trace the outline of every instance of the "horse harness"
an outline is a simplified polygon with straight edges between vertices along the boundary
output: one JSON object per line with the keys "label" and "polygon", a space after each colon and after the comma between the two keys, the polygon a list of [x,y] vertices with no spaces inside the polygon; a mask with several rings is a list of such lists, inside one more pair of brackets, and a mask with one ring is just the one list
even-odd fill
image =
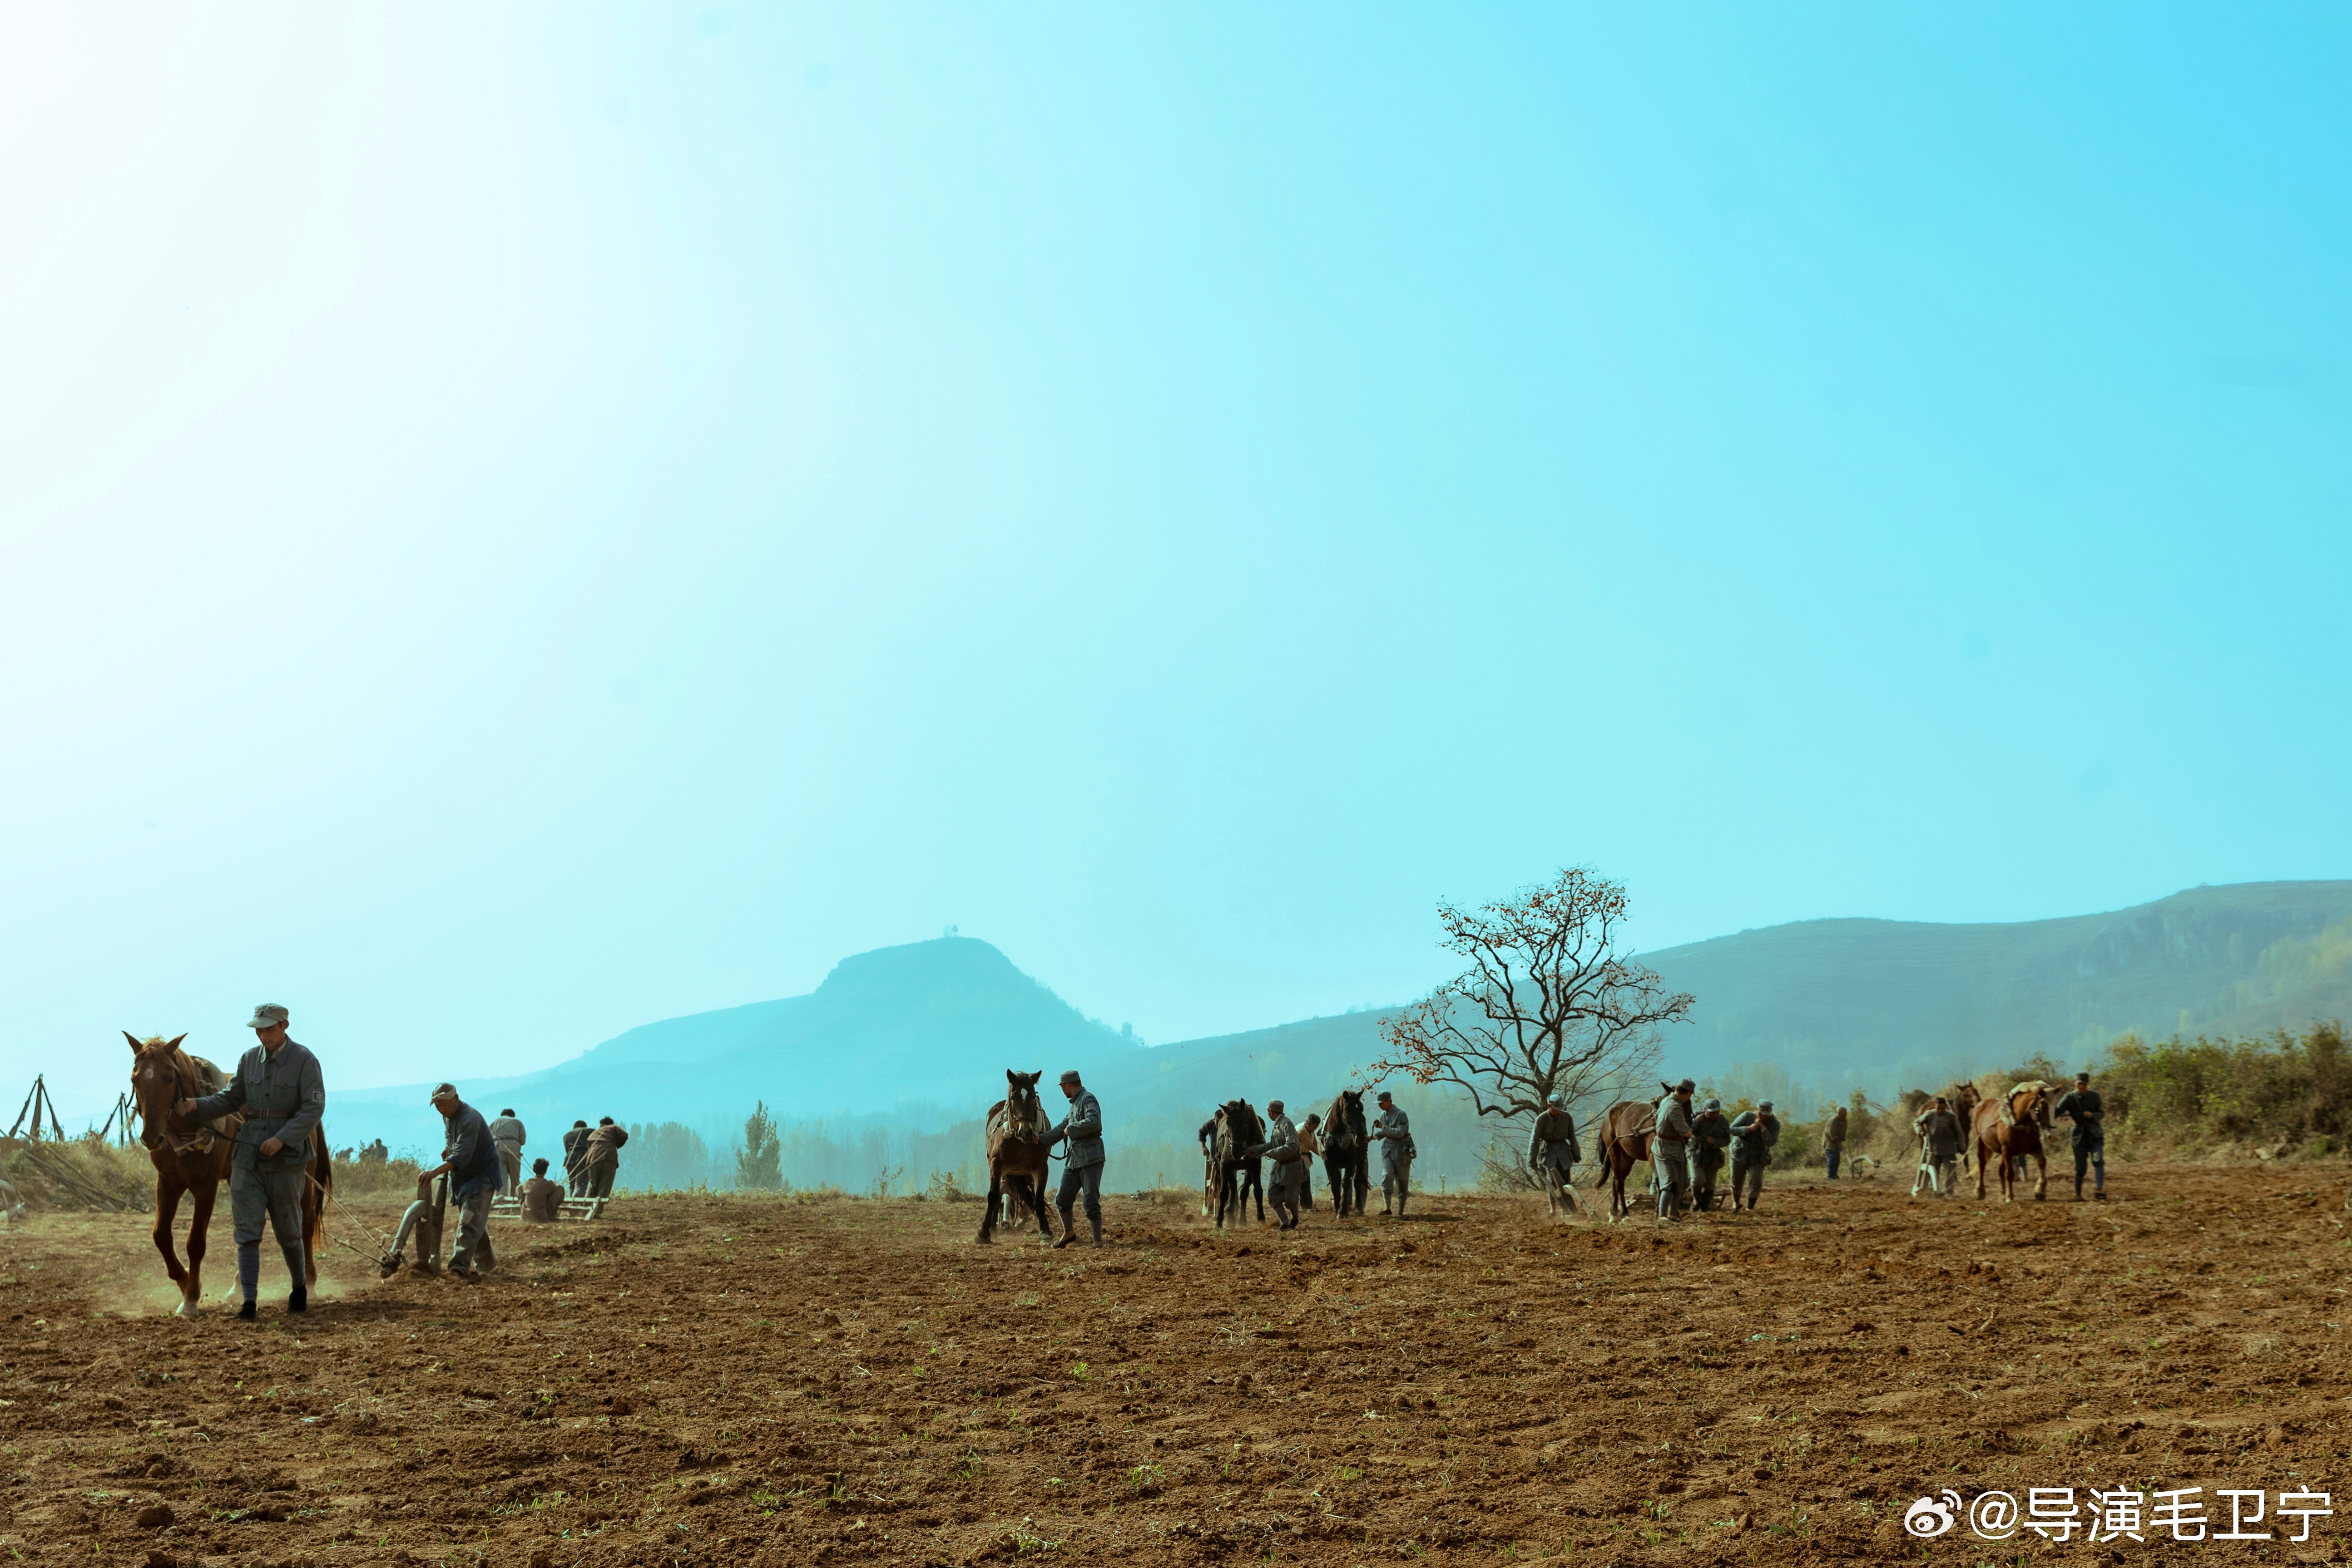
{"label": "horse harness", "polygon": [[[210,1154],[223,1138],[233,1139],[243,1116],[236,1112],[214,1121],[199,1123],[194,1132],[184,1137],[172,1132],[169,1126],[142,1116],[142,1142],[150,1149],[167,1144],[177,1156]],[[183,1051],[173,1051],[171,1065],[174,1080],[173,1104],[180,1100],[196,1100],[219,1091],[222,1086],[218,1068]],[[204,1069],[209,1069],[209,1082]]]}

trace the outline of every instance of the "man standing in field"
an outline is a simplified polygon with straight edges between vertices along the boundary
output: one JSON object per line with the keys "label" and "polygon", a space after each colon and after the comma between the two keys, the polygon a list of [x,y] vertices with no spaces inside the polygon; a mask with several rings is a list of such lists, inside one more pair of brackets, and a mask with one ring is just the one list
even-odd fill
{"label": "man standing in field", "polygon": [[2053,1109],[2055,1115],[2073,1118],[2072,1145],[2074,1160],[2074,1201],[2082,1201],[2086,1165],[2095,1172],[2093,1199],[2104,1202],[2104,1110],[2102,1097],[2091,1088],[2088,1071],[2077,1073],[2074,1089],[2061,1099]]}
{"label": "man standing in field", "polygon": [[1064,1144],[1066,1160],[1056,1198],[1063,1233],[1055,1247],[1066,1247],[1074,1242],[1074,1208],[1082,1195],[1095,1248],[1102,1247],[1102,1226],[1099,1195],[1100,1179],[1106,1161],[1101,1111],[1096,1097],[1084,1088],[1079,1073],[1073,1069],[1063,1072],[1058,1082],[1072,1108],[1064,1120],[1048,1133],[1045,1143],[1049,1150],[1056,1142]]}
{"label": "man standing in field", "polygon": [[445,1150],[441,1164],[422,1173],[423,1178],[448,1175],[450,1196],[460,1205],[459,1239],[449,1263],[449,1271],[462,1279],[473,1279],[495,1267],[495,1257],[488,1232],[490,1204],[502,1174],[494,1142],[479,1111],[464,1102],[452,1083],[437,1085],[430,1101],[445,1121]]}
{"label": "man standing in field", "polygon": [[210,1122],[236,1112],[244,1113],[232,1155],[231,1202],[242,1303],[237,1318],[250,1321],[257,1317],[260,1242],[265,1220],[276,1237],[292,1279],[288,1311],[307,1311],[307,1271],[303,1243],[301,1207],[311,1152],[325,1100],[322,1071],[315,1056],[288,1036],[289,1010],[280,1005],[258,1005],[247,1026],[256,1033],[257,1045],[244,1055],[234,1076],[219,1093],[195,1100],[181,1099],[173,1108],[179,1115]]}
{"label": "man standing in field", "polygon": [[1836,1181],[1848,1131],[1849,1120],[1847,1108],[1839,1107],[1824,1129],[1823,1139],[1827,1179]]}
{"label": "man standing in field", "polygon": [[1659,1222],[1679,1221],[1689,1203],[1688,1144],[1694,1131],[1690,1104],[1696,1083],[1685,1078],[1657,1102],[1655,1129],[1651,1144],[1651,1159]]}
{"label": "man standing in field", "polygon": [[1383,1214],[1402,1217],[1406,1212],[1410,1171],[1415,1152],[1407,1114],[1394,1104],[1391,1092],[1383,1090],[1377,1095],[1378,1114],[1367,1136],[1381,1145]]}
{"label": "man standing in field", "polygon": [[1752,1111],[1743,1112],[1732,1121],[1733,1151],[1733,1205],[1736,1211],[1743,1206],[1752,1213],[1760,1196],[1764,1170],[1770,1161],[1770,1151],[1780,1136],[1780,1124],[1772,1112],[1772,1101],[1763,1101]]}
{"label": "man standing in field", "polygon": [[1726,1151],[1731,1141],[1729,1122],[1721,1111],[1719,1100],[1711,1100],[1694,1120],[1691,1155],[1694,1205],[1698,1213],[1709,1212],[1715,1205],[1717,1181],[1727,1161]]}
{"label": "man standing in field", "polygon": [[585,1120],[575,1120],[572,1129],[566,1131],[562,1141],[566,1182],[571,1194],[575,1197],[585,1195],[588,1178],[585,1147],[592,1135],[592,1131]]}
{"label": "man standing in field", "polygon": [[1311,1179],[1316,1162],[1322,1154],[1318,1131],[1321,1121],[1320,1114],[1310,1112],[1299,1127],[1298,1138],[1301,1159],[1297,1174],[1299,1207],[1304,1211],[1312,1209]]}
{"label": "man standing in field", "polygon": [[1570,1184],[1573,1169],[1581,1154],[1573,1121],[1561,1094],[1549,1095],[1544,1110],[1536,1119],[1531,1131],[1528,1159],[1546,1191],[1548,1214],[1557,1214],[1562,1206],[1575,1208]]}
{"label": "man standing in field", "polygon": [[1294,1186],[1303,1163],[1297,1129],[1286,1113],[1282,1100],[1273,1100],[1267,1105],[1268,1138],[1265,1143],[1254,1146],[1244,1152],[1267,1159],[1273,1165],[1273,1180],[1269,1184],[1268,1196],[1276,1209],[1279,1230],[1295,1229],[1299,1218]]}
{"label": "man standing in field", "polygon": [[498,1118],[488,1123],[489,1133],[496,1147],[502,1173],[501,1193],[511,1197],[519,1193],[521,1177],[521,1152],[526,1141],[525,1125],[517,1119],[512,1108],[501,1110]]}

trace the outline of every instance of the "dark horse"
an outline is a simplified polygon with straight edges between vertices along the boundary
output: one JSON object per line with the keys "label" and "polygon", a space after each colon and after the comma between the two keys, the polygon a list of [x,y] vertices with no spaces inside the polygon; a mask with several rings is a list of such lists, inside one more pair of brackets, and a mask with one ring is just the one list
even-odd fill
{"label": "dark horse", "polygon": [[1986,1099],[1975,1108],[1972,1137],[1977,1161],[1977,1198],[1984,1199],[1989,1162],[1997,1162],[2003,1203],[2013,1202],[2023,1158],[2031,1157],[2037,1166],[2036,1201],[2046,1199],[2048,1173],[2041,1130],[2051,1125],[2050,1085],[2037,1079],[2015,1085],[2005,1097]]}
{"label": "dark horse", "polygon": [[1243,1152],[1267,1141],[1263,1121],[1245,1100],[1236,1100],[1220,1107],[1213,1119],[1204,1184],[1205,1194],[1219,1229],[1223,1229],[1229,1207],[1237,1224],[1246,1221],[1250,1194],[1256,1193],[1258,1220],[1264,1220],[1261,1160],[1248,1157]]}
{"label": "dark horse", "polygon": [[1337,1215],[1363,1215],[1368,1191],[1369,1141],[1360,1089],[1343,1089],[1337,1094],[1325,1113],[1322,1136],[1328,1181]]}
{"label": "dark horse", "polygon": [[1643,1101],[1622,1101],[1612,1105],[1600,1120],[1597,1129],[1597,1152],[1600,1170],[1593,1186],[1612,1186],[1612,1220],[1623,1217],[1631,1211],[1624,1194],[1624,1183],[1633,1165],[1650,1158],[1650,1142],[1656,1127],[1656,1106]]}
{"label": "dark horse", "polygon": [[[230,1177],[233,1151],[242,1115],[233,1114],[212,1123],[188,1123],[184,1130],[174,1127],[172,1108],[179,1099],[201,1099],[226,1088],[226,1077],[215,1064],[179,1049],[185,1034],[167,1042],[155,1036],[142,1041],[124,1032],[134,1054],[131,1089],[141,1117],[141,1137],[156,1172],[154,1244],[184,1296],[175,1315],[194,1316],[202,1298],[201,1267],[206,1249],[206,1235],[221,1183]],[[301,1205],[306,1289],[317,1283],[316,1250],[322,1241],[323,1210],[331,1189],[332,1167],[322,1129],[313,1129],[310,1164]],[[173,1250],[173,1227],[184,1193],[194,1194],[184,1269]]]}
{"label": "dark horse", "polygon": [[1042,1242],[1054,1239],[1044,1186],[1048,1169],[1045,1139],[1053,1129],[1035,1089],[1043,1070],[1024,1074],[1007,1069],[1008,1097],[990,1107],[985,1126],[985,1150],[990,1170],[990,1183],[982,1222],[976,1242],[992,1243],[1004,1194],[1010,1186],[1037,1216]]}

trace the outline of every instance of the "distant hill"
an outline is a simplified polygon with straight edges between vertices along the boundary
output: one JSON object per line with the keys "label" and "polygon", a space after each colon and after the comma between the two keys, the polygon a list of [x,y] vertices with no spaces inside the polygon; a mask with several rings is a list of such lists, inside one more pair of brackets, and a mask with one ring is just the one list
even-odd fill
{"label": "distant hill", "polygon": [[1671,983],[1698,997],[1691,1026],[1676,1032],[1672,1055],[1694,1072],[1720,1071],[1737,1063],[1773,1063],[1807,1086],[1830,1090],[1852,1084],[1880,1091],[1897,1078],[1920,1085],[1938,1074],[2005,1065],[2039,1052],[2070,1062],[2093,1058],[2118,1035],[2249,1031],[2352,1014],[2352,976],[2320,939],[2352,915],[2352,881],[2308,881],[2200,888],[2119,912],[2014,923],[1953,925],[1855,919],[1814,921],[1761,929],[1644,955]]}
{"label": "distant hill", "polygon": [[[2018,923],[1955,925],[1854,919],[1812,921],[1757,930],[1643,955],[1674,984],[1697,996],[1691,1023],[1669,1033],[1664,1070],[1710,1079],[1765,1066],[1818,1093],[1879,1093],[2042,1054],[2087,1061],[2120,1032],[2254,1031],[2352,1014],[2352,881],[2203,887],[2124,911]],[[892,1126],[938,1128],[968,1119],[1002,1093],[1003,1069],[1081,1069],[1135,1142],[1153,1142],[1161,1168],[1179,1165],[1192,1129],[1222,1099],[1286,1097],[1299,1110],[1318,1103],[1380,1052],[1377,1010],[1148,1048],[1082,1016],[983,941],[949,937],[845,958],[814,994],[643,1025],[544,1073],[460,1086],[487,1110],[513,1104],[540,1138],[574,1118],[686,1121],[722,1138],[762,1098],[786,1121],[887,1118]],[[421,1086],[337,1096],[331,1118],[336,1143],[382,1134],[398,1147],[438,1141]],[[1463,1159],[1484,1135],[1467,1122],[1433,1141]]]}
{"label": "distant hill", "polygon": [[[759,1100],[789,1122],[890,1111],[930,1123],[971,1113],[1002,1096],[1006,1067],[1030,1070],[1142,1054],[1131,1037],[1087,1018],[984,941],[951,936],[845,958],[811,994],[659,1021],[627,1031],[550,1070],[460,1084],[462,1093],[488,1114],[511,1105],[533,1131],[532,1153],[551,1152],[547,1131],[607,1114],[625,1123],[674,1120],[700,1127],[740,1124]],[[396,1148],[438,1142],[440,1122],[425,1103],[428,1085],[337,1094],[331,1133],[339,1147],[357,1137],[383,1136]]]}

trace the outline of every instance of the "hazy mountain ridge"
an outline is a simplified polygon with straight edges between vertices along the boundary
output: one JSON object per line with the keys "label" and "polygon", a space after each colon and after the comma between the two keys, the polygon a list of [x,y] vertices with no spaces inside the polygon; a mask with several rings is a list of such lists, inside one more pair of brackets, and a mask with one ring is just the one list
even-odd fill
{"label": "hazy mountain ridge", "polygon": [[[1811,921],[1751,931],[1643,955],[1675,985],[1697,995],[1692,1024],[1668,1033],[1663,1071],[1719,1077],[1743,1063],[1770,1063],[1810,1089],[1837,1094],[1857,1086],[1875,1093],[2037,1053],[2087,1060],[2120,1032],[2259,1030],[2352,1013],[2352,882],[2332,880],[2195,889],[2123,911],[2025,922],[1955,925],[1858,919]],[[1003,1070],[1080,1068],[1130,1140],[1179,1147],[1218,1100],[1284,1097],[1299,1111],[1318,1105],[1380,1054],[1379,1011],[1345,1014],[1149,1048],[1081,1015],[984,942],[954,936],[851,956],[810,994],[663,1020],[630,1030],[546,1072],[460,1086],[488,1110],[509,1103],[543,1129],[606,1113],[629,1122],[676,1119],[723,1137],[761,1099],[787,1121],[887,1115],[929,1129],[963,1121],[1002,1093]],[[419,1087],[336,1096],[335,1141],[376,1134],[415,1144],[438,1134]]]}

